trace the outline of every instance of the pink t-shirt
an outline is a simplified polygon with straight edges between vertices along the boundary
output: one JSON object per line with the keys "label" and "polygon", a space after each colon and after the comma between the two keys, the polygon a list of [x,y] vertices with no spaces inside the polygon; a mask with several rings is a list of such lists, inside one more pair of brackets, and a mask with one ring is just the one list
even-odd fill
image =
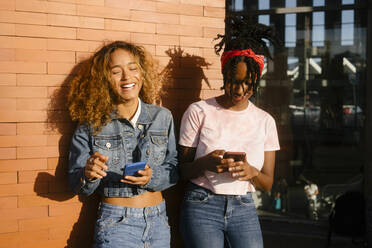
{"label": "pink t-shirt", "polygon": [[[257,107],[250,101],[246,110],[238,111],[228,110],[219,105],[214,97],[191,104],[186,111],[183,116],[181,124],[179,144],[188,147],[196,147],[196,159],[218,149],[222,149],[226,151],[241,152],[245,152],[247,161],[251,165],[261,170],[264,160],[264,151],[274,151],[280,149],[275,122],[271,115]],[[240,181],[232,178],[230,172],[220,173],[216,173],[209,171],[205,171],[204,176],[190,180],[194,183],[210,190],[217,194],[240,195],[255,191],[254,185],[247,181]]]}

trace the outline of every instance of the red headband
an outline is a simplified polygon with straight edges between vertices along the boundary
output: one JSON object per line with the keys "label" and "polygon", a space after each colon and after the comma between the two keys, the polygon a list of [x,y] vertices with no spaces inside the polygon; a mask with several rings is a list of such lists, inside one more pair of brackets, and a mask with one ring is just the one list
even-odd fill
{"label": "red headband", "polygon": [[231,58],[237,56],[243,56],[252,58],[258,64],[260,68],[260,74],[261,76],[264,64],[264,56],[262,55],[257,55],[250,49],[246,49],[244,50],[238,50],[226,51],[222,53],[221,59],[222,71],[227,61]]}

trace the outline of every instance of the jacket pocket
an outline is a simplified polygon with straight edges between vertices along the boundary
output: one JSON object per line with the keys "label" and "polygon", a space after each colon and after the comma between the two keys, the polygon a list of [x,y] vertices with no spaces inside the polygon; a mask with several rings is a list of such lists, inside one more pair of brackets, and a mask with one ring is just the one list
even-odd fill
{"label": "jacket pocket", "polygon": [[97,136],[94,138],[94,142],[93,147],[94,152],[98,152],[106,156],[109,158],[106,164],[111,165],[115,165],[119,163],[120,161],[120,157],[122,149],[122,139],[120,135],[115,135],[117,136]]}
{"label": "jacket pocket", "polygon": [[184,197],[184,203],[206,203],[210,197],[211,195],[204,189],[200,187],[201,188],[194,188],[196,189],[186,191]]}
{"label": "jacket pocket", "polygon": [[255,207],[254,201],[250,193],[248,194],[239,196],[239,200],[241,204],[249,207]]}
{"label": "jacket pocket", "polygon": [[115,230],[121,227],[119,227],[119,226],[124,223],[126,224],[127,222],[127,218],[123,216],[109,216],[107,217],[103,217],[99,218],[96,222],[95,231],[95,241],[97,244],[101,244],[110,242],[111,238],[110,236],[117,231]]}
{"label": "jacket pocket", "polygon": [[164,161],[166,154],[168,145],[168,141],[167,132],[165,131],[150,131],[149,134],[151,142],[150,143],[152,156],[157,163],[161,163]]}

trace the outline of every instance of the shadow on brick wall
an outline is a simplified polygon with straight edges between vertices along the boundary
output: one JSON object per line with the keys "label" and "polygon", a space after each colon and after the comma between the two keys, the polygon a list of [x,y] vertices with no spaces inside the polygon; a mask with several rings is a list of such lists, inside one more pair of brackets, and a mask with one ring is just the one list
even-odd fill
{"label": "shadow on brick wall", "polygon": [[182,116],[188,106],[192,103],[200,100],[200,98],[203,82],[203,80],[210,89],[210,84],[208,79],[204,73],[204,69],[208,69],[211,64],[207,62],[205,58],[195,55],[191,55],[185,52],[179,46],[172,49],[169,49],[165,52],[170,58],[169,62],[162,72],[167,79],[162,89],[163,90],[163,94],[161,98],[163,106],[171,110],[175,121],[176,130],[178,130]]}
{"label": "shadow on brick wall", "polygon": [[[55,214],[49,210],[49,218],[61,217],[61,225],[65,219],[67,223],[76,219],[76,208],[81,207],[79,215],[77,220],[74,224],[66,242],[66,247],[71,248],[78,248],[91,247],[94,230],[94,226],[97,214],[99,199],[97,195],[86,197],[80,196],[76,199],[75,195],[72,193],[67,184],[68,156],[68,150],[72,135],[76,125],[70,119],[66,105],[67,101],[67,94],[70,83],[79,70],[86,68],[88,60],[84,60],[75,66],[67,77],[60,86],[55,89],[50,100],[47,113],[47,133],[50,135],[61,135],[58,145],[59,149],[59,158],[48,158],[48,170],[55,170],[53,175],[46,172],[40,172],[37,176],[34,186],[34,190],[38,196],[44,197],[56,202],[65,203],[69,203],[64,206],[60,204],[58,206],[66,207],[61,215]],[[40,191],[41,185],[48,183],[48,191]],[[61,230],[59,234],[62,238],[66,234]],[[57,226],[50,228],[62,229],[65,227]],[[66,233],[67,229],[71,227],[66,225]],[[48,208],[55,203],[50,203]]]}
{"label": "shadow on brick wall", "polygon": [[[183,114],[189,105],[194,102],[199,101],[202,87],[203,79],[209,88],[210,86],[208,79],[205,75],[203,69],[207,69],[210,64],[202,57],[186,53],[179,47],[165,51],[170,58],[169,62],[162,73],[164,74],[167,79],[165,84],[163,86],[162,105],[170,110],[174,116],[176,135],[178,137],[180,123]],[[171,229],[171,248],[183,248],[181,236],[179,230],[179,221],[180,207],[183,197],[185,182],[181,181],[175,186],[163,192],[167,206],[167,213]]]}

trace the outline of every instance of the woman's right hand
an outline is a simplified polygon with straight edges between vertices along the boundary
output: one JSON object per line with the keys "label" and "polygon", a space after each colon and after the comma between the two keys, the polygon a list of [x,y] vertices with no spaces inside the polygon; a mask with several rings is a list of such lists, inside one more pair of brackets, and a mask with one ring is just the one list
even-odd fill
{"label": "woman's right hand", "polygon": [[213,172],[220,173],[227,172],[230,164],[234,162],[234,159],[230,158],[224,159],[223,156],[225,152],[225,150],[215,150],[201,158],[200,157],[200,161],[205,170],[208,170]]}
{"label": "woman's right hand", "polygon": [[197,178],[204,175],[204,173],[206,170],[218,173],[227,172],[230,164],[235,161],[231,158],[227,159],[223,159],[223,156],[226,150],[215,150],[204,156],[198,158],[198,159],[194,160],[196,152],[196,147],[187,147],[180,145],[178,149],[179,153],[179,165],[181,173],[181,177],[186,180]]}
{"label": "woman's right hand", "polygon": [[100,179],[106,176],[108,174],[105,172],[108,168],[106,164],[104,164],[108,161],[108,156],[105,156],[97,152],[95,152],[95,153],[91,155],[89,159],[86,161],[86,165],[84,169],[84,173],[85,177],[89,180]]}

